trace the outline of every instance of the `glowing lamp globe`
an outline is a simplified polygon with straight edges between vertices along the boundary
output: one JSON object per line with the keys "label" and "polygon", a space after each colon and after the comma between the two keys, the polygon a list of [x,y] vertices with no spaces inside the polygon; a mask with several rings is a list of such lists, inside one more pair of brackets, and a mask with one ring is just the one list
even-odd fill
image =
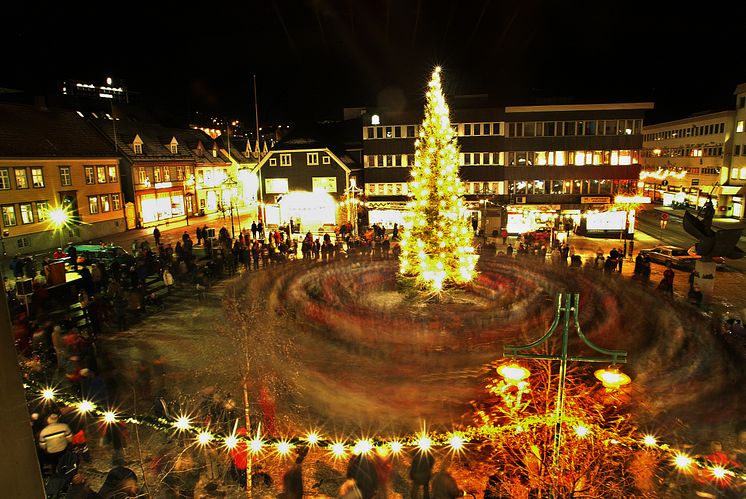
{"label": "glowing lamp globe", "polygon": [[501,365],[497,368],[497,372],[508,384],[517,384],[530,376],[530,371],[521,365],[514,363]]}
{"label": "glowing lamp globe", "polygon": [[619,387],[627,385],[631,382],[631,378],[627,375],[614,367],[603,369],[595,371],[594,376],[601,381],[604,387],[610,390],[618,389]]}

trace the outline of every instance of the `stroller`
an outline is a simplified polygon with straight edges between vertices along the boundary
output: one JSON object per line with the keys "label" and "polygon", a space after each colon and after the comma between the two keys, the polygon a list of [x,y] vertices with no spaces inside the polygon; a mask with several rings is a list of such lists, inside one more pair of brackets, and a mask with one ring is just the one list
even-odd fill
{"label": "stroller", "polygon": [[69,445],[67,450],[60,458],[55,469],[45,483],[46,497],[50,499],[55,498],[62,498],[72,482],[73,477],[76,475],[78,468],[78,456]]}

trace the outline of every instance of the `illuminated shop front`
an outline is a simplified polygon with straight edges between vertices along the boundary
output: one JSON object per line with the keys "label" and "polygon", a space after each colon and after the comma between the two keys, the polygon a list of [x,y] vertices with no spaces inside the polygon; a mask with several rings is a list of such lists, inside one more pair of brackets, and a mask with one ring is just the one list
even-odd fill
{"label": "illuminated shop front", "polygon": [[521,234],[534,231],[541,228],[550,228],[555,227],[567,221],[571,221],[574,226],[580,223],[581,215],[581,209],[562,209],[560,205],[538,205],[540,206],[524,207],[520,208],[515,206],[510,206],[507,211],[506,224],[506,229],[509,234]]}
{"label": "illuminated shop front", "polygon": [[325,226],[336,226],[338,205],[334,198],[328,193],[319,191],[315,192],[297,191],[278,195],[276,204],[266,204],[267,225],[287,226],[292,218],[295,224],[299,224],[304,232],[307,230],[316,231]]}
{"label": "illuminated shop front", "polygon": [[137,207],[142,224],[151,224],[177,217],[181,217],[185,216],[184,193],[182,187],[173,188],[168,181],[163,183],[156,184],[154,189],[139,191],[136,194]]}

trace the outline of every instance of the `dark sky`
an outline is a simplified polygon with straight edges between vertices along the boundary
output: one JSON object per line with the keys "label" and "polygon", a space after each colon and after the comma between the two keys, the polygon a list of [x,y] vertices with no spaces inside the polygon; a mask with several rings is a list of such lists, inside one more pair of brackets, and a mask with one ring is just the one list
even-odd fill
{"label": "dark sky", "polygon": [[155,99],[184,117],[197,109],[253,120],[252,74],[257,76],[261,122],[274,124],[306,118],[339,118],[344,106],[385,104],[416,106],[433,65],[442,64],[448,92],[463,94],[491,94],[498,102],[532,104],[534,98],[573,97],[581,102],[654,100],[653,121],[673,119],[704,110],[720,110],[732,105],[732,93],[737,83],[746,81],[746,44],[744,7],[735,10],[729,3],[671,2],[572,1],[418,0],[283,0],[192,3],[156,1],[148,2],[55,2],[54,7],[28,1],[5,7],[0,35],[4,54],[0,70],[0,87],[20,88],[39,93],[65,78],[102,81],[108,75],[125,80],[131,90]]}

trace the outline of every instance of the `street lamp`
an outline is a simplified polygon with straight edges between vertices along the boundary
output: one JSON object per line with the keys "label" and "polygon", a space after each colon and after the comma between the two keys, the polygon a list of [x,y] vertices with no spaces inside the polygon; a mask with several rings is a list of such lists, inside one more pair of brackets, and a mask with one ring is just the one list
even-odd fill
{"label": "street lamp", "polygon": [[[554,468],[557,469],[561,452],[562,432],[562,423],[565,399],[565,386],[567,365],[568,361],[579,362],[592,362],[611,363],[612,367],[618,363],[626,363],[627,357],[627,352],[619,350],[609,350],[598,346],[591,342],[581,330],[578,317],[579,307],[579,293],[558,293],[556,301],[556,312],[554,320],[545,334],[540,338],[526,345],[510,345],[504,347],[504,357],[513,358],[559,360],[560,364],[558,388],[556,399],[553,459]],[[578,336],[588,347],[604,356],[598,357],[569,356],[568,352],[570,324],[571,316]],[[547,342],[557,329],[561,319],[563,323],[562,334],[562,348],[560,354],[528,354],[523,351],[534,349]],[[596,377],[602,380],[607,389],[629,383],[630,378],[617,370],[613,369],[608,371],[600,370],[596,372]],[[507,366],[506,374],[510,376],[520,376],[527,377],[528,373],[522,373],[513,366]]]}
{"label": "street lamp", "polygon": [[63,228],[67,226],[70,221],[70,215],[67,209],[61,207],[57,207],[48,211],[48,216],[51,223],[55,231],[59,231],[60,247],[64,247],[62,236],[62,232]]}

